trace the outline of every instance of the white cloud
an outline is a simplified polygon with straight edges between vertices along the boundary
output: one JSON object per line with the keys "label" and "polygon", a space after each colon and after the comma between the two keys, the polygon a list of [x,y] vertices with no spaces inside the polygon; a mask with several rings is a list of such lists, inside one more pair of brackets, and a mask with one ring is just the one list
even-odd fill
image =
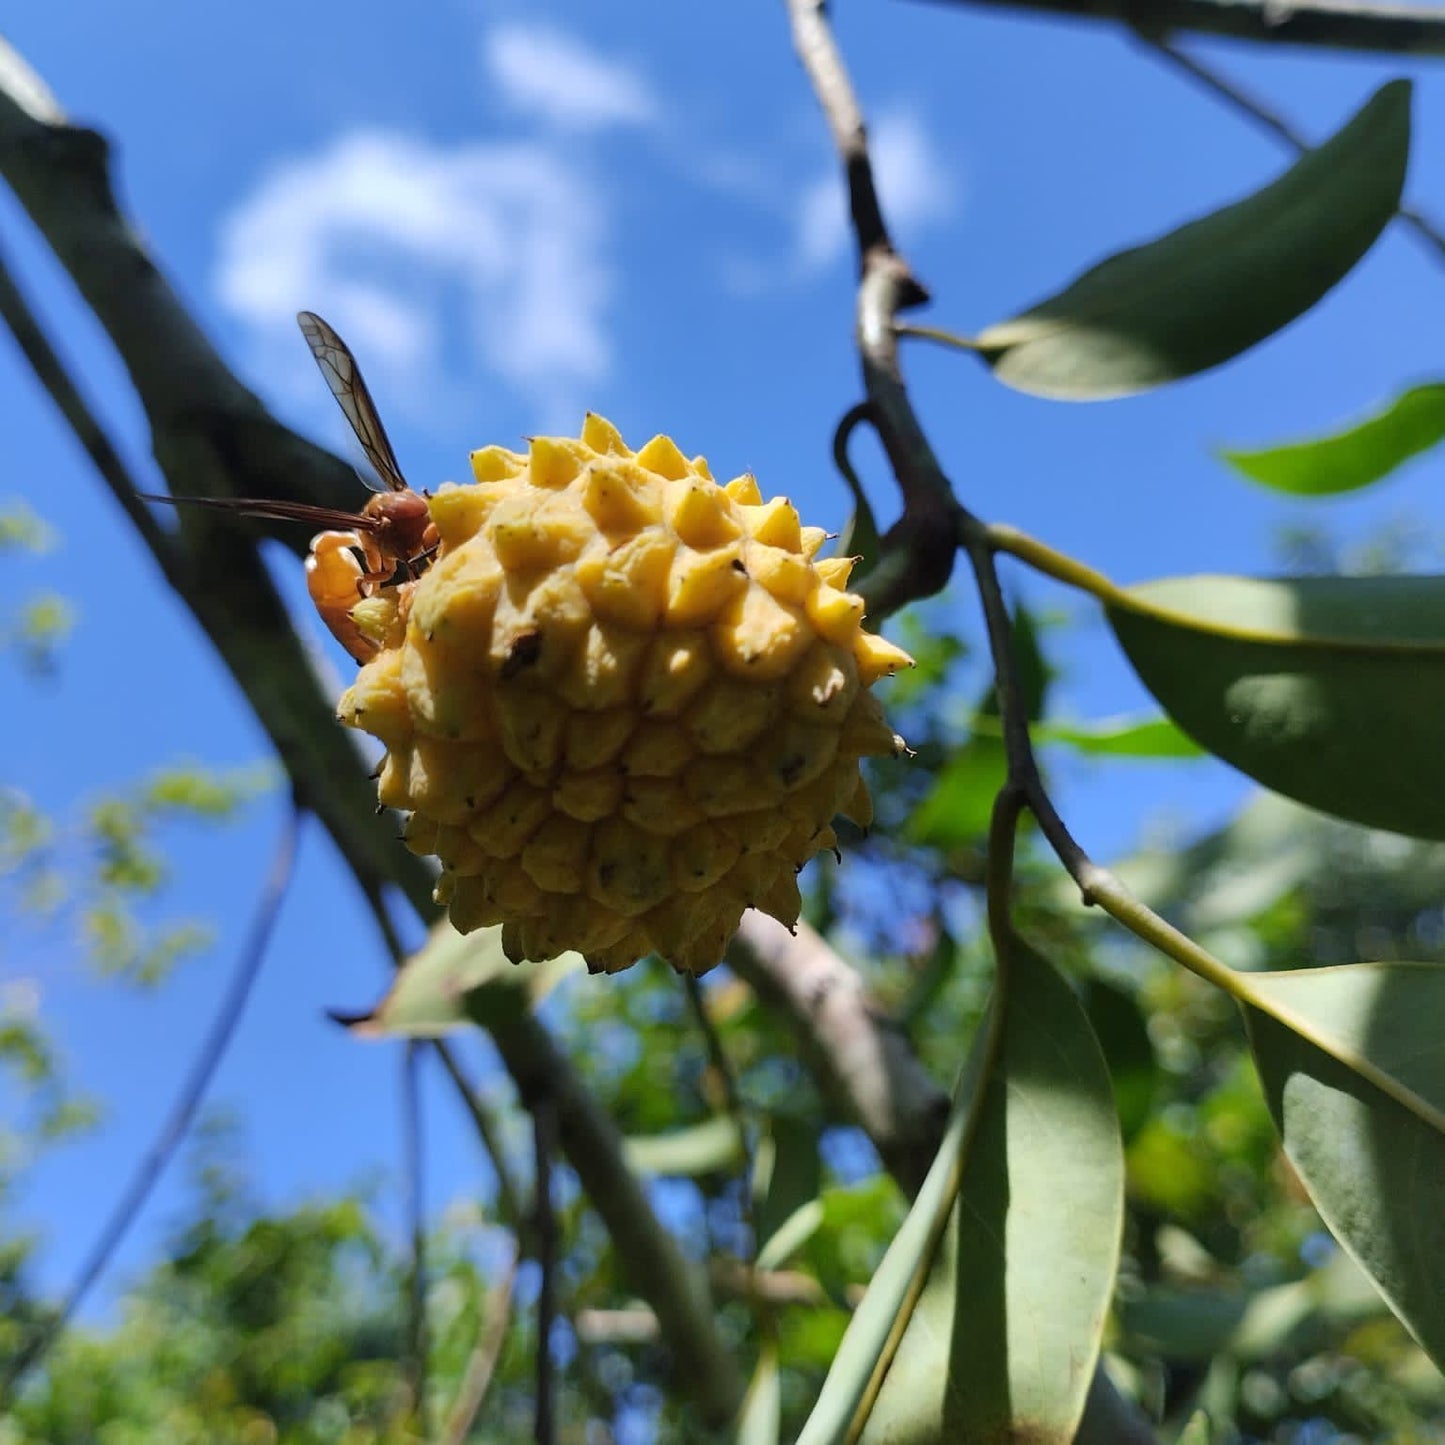
{"label": "white cloud", "polygon": [[660,109],[644,77],[626,65],[600,56],[563,31],[544,25],[512,23],[493,27],[484,41],[483,61],[488,77],[500,91],[502,98],[517,109],[567,130],[598,130],[612,126],[644,126],[656,121]]}
{"label": "white cloud", "polygon": [[[905,109],[885,112],[870,130],[870,155],[884,213],[891,229],[903,240],[952,214],[955,192],[949,171],[918,116]],[[798,199],[795,222],[795,256],[799,267],[808,273],[821,270],[843,256],[852,245],[841,169],[836,164],[804,187]]]}
{"label": "white cloud", "polygon": [[215,282],[222,304],[265,336],[292,335],[298,307],[315,308],[335,320],[368,369],[407,378],[412,398],[433,398],[446,390],[443,349],[449,338],[473,372],[480,366],[513,385],[555,421],[579,389],[607,374],[611,357],[603,320],[612,285],[606,261],[607,215],[581,167],[550,146],[534,142],[437,146],[389,132],[343,134],[322,151],[277,165],[223,223]]}

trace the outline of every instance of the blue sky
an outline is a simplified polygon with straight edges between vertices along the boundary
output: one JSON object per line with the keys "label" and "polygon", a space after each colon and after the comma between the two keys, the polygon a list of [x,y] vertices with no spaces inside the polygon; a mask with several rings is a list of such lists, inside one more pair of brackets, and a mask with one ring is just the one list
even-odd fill
{"label": "blue sky", "polygon": [[[357,352],[413,485],[462,476],[471,447],[577,425],[585,407],[603,412],[637,443],[664,429],[726,476],[745,469],[832,528],[847,514],[827,456],[833,423],[858,394],[850,342],[852,261],[836,167],[775,0],[706,7],[657,3],[387,6],[377,0],[226,6],[79,0],[22,8],[8,33],[73,115],[114,138],[120,195],[156,255],[229,361],[284,419],[343,450],[348,438],[293,325],[300,306],[327,316]],[[884,200],[899,239],[937,299],[927,321],[975,331],[1050,292],[1104,253],[1141,241],[1265,182],[1286,163],[1276,147],[1111,29],[921,4],[861,0],[837,6],[839,31],[872,125]],[[1377,492],[1308,509],[1248,488],[1210,457],[1213,445],[1262,443],[1328,427],[1441,370],[1441,272],[1397,226],[1317,311],[1233,366],[1144,398],[1093,406],[1053,404],[1003,390],[967,358],[911,346],[905,359],[919,409],[964,499],[984,516],[1014,522],[1124,581],[1183,571],[1269,571],[1278,527],[1307,518],[1353,536],[1401,515],[1438,529],[1440,457],[1425,457]],[[9,781],[63,817],[97,792],[182,758],[226,768],[266,756],[260,730],[8,343],[0,341],[0,412],[7,424],[2,496],[24,498],[59,531],[58,550],[12,566],[12,599],[44,585],[72,595],[80,617],[56,678],[38,686],[9,675],[0,723]],[[166,910],[209,917],[222,941],[155,995],[92,984],[67,933],[9,923],[0,939],[0,988],[38,1008],[84,1087],[106,1101],[107,1126],[43,1165],[19,1203],[44,1234],[41,1279],[64,1282],[169,1099],[224,977],[279,826],[276,798],[223,834],[180,837]],[[398,1156],[397,1051],[349,1040],[323,1018],[326,1007],[363,1007],[381,991],[385,958],[319,829],[312,828],[265,975],[213,1096],[242,1117],[258,1183],[279,1202],[392,1167]],[[1245,790],[1221,764],[1061,768],[1061,802],[1085,844],[1108,856],[1147,830],[1217,819]],[[0,197],[0,242],[144,484],[157,484],[143,425],[116,359],[9,197]],[[1198,43],[1194,50],[1258,90],[1311,134],[1329,133],[1403,63]],[[1053,637],[1061,715],[1090,718],[1143,709],[1148,702],[1086,608],[1048,584],[1010,572],[1023,597],[1074,619]],[[485,1170],[443,1087],[432,1081],[432,1203],[486,1191]],[[1445,214],[1445,82],[1421,78],[1410,194]],[[349,664],[304,606],[294,560],[278,553],[275,567],[335,687]],[[120,1273],[143,1265],[178,1197],[173,1177],[122,1256]],[[875,451],[860,447],[880,513],[895,506]],[[960,591],[952,614],[977,638],[970,598]]]}

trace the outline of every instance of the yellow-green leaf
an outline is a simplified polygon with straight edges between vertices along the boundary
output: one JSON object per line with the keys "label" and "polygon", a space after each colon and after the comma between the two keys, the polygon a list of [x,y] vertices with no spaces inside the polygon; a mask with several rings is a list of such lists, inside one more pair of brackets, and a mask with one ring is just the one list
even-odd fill
{"label": "yellow-green leaf", "polygon": [[532,1003],[538,1002],[568,973],[586,967],[580,955],[571,952],[542,963],[511,964],[502,951],[500,927],[481,929],[463,937],[444,922],[434,928],[426,945],[405,961],[384,998],[372,1010],[361,1014],[333,1012],[332,1017],[362,1037],[434,1037],[485,1019],[490,995],[505,996],[510,1004],[520,989]]}
{"label": "yellow-green leaf", "polygon": [[999,379],[1026,392],[1063,399],[1099,399],[1138,392],[1207,369],[1243,352],[1308,310],[1358,262],[1398,207],[1410,141],[1410,84],[1399,79],[1383,85],[1347,125],[1259,192],[1137,248],[1115,255],[1080,276],[1065,291],[982,333],[974,343]]}
{"label": "yellow-green leaf", "polygon": [[1397,397],[1387,408],[1344,430],[1318,438],[1257,450],[1221,450],[1219,456],[1243,475],[1272,489],[1298,495],[1325,496],[1357,490],[1384,478],[1404,462],[1445,440],[1445,382],[1414,387]]}

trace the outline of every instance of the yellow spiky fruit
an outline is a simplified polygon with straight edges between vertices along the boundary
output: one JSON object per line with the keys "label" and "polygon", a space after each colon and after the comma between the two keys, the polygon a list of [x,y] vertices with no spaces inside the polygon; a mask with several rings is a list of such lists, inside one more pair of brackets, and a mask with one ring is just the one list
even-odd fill
{"label": "yellow spiky fruit", "polygon": [[831,821],[839,813],[867,826],[872,808],[858,760],[903,750],[868,686],[912,659],[862,626],[863,600],[846,591],[849,559],[815,560],[826,534],[804,526],[786,499],[763,500],[750,474],[721,485],[663,435],[633,453],[610,423],[589,415],[579,439],[535,438],[525,455],[490,446],[471,455],[475,485],[443,487],[429,502],[440,543],[427,572],[358,605],[352,618],[380,647],[339,703],[340,720],[376,735],[387,747],[378,790],[382,803],[408,812],[407,845],[442,861],[437,893],[460,932],[501,923],[505,952],[516,962],[579,950],[594,970],[618,971],[652,951],[692,974],[716,965],[745,908],[761,907],[791,927],[801,908],[795,873],[819,850],[836,846]]}

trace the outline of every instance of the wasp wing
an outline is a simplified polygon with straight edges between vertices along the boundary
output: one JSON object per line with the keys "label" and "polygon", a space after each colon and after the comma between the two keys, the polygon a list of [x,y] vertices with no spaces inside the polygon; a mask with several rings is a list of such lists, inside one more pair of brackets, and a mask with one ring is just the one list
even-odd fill
{"label": "wasp wing", "polygon": [[301,311],[297,319],[304,337],[332,393],[340,405],[371,466],[391,491],[409,490],[378,412],[353,355],[342,339],[329,324],[313,312]]}
{"label": "wasp wing", "polygon": [[198,506],[264,519],[301,521],[343,530],[376,531],[380,525],[379,520],[365,513],[356,513],[299,502],[271,499],[180,497],[158,494],[136,493],[141,499],[174,506]]}

